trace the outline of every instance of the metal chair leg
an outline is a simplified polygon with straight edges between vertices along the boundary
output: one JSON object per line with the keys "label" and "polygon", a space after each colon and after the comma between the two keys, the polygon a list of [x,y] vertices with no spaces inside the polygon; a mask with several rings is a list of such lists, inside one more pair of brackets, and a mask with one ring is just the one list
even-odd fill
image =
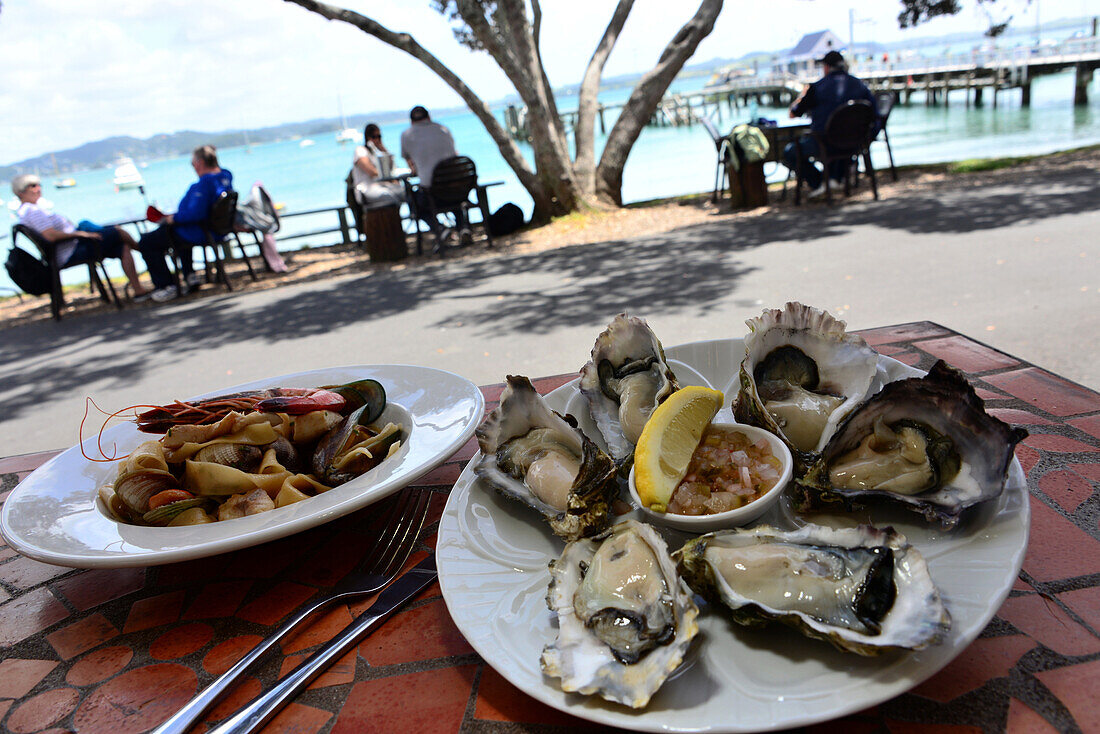
{"label": "metal chair leg", "polygon": [[864,160],[867,171],[870,178],[874,199],[879,201],[879,195],[877,189],[877,184],[875,171],[872,163],[868,145],[868,148],[864,148]]}
{"label": "metal chair leg", "polygon": [[[256,281],[257,277],[238,234],[235,230],[233,236],[236,242],[241,257],[245,263],[249,274],[252,281]],[[261,248],[261,259],[262,257],[262,246]]]}
{"label": "metal chair leg", "polygon": [[898,176],[894,162],[891,145],[889,139],[888,133],[885,127],[882,130],[888,153],[892,178],[896,183],[898,180]]}
{"label": "metal chair leg", "polygon": [[[103,301],[114,304],[117,309],[121,310],[123,306],[111,281],[104,264],[101,260],[94,264],[89,263],[91,278]],[[102,278],[96,267],[102,270]]]}

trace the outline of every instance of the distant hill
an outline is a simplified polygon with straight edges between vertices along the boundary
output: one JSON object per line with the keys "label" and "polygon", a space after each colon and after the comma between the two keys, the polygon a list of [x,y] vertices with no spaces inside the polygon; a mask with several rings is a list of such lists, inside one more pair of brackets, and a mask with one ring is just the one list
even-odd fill
{"label": "distant hill", "polygon": [[[160,134],[144,139],[127,136],[118,136],[87,143],[74,148],[45,154],[0,167],[0,179],[9,179],[22,173],[35,172],[53,175],[55,162],[60,172],[109,167],[120,154],[141,160],[147,160],[188,155],[196,147],[203,144],[211,144],[220,149],[254,143],[272,142],[300,136],[305,137],[319,135],[337,130],[340,126],[339,118],[319,118],[301,122],[288,123],[254,130],[230,130],[211,132],[186,130],[168,134]],[[361,128],[369,121],[386,123],[398,119],[405,119],[408,111],[389,111],[375,114],[350,116],[347,120],[348,126]]]}

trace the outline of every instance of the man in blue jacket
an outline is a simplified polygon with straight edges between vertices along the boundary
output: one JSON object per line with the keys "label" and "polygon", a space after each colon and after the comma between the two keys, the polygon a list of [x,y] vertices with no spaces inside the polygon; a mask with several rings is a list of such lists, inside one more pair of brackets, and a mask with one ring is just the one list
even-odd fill
{"label": "man in blue jacket", "polygon": [[[850,100],[867,100],[874,106],[874,96],[866,85],[859,79],[849,74],[843,57],[838,51],[830,51],[818,62],[824,66],[824,77],[808,86],[790,107],[790,117],[811,116],[811,130],[821,133],[833,111]],[[816,159],[819,152],[816,138],[804,135],[799,141],[787,145],[784,150],[784,163],[792,170],[796,170],[798,150],[801,149],[803,164],[803,177],[810,189],[809,197],[814,198],[825,194],[827,182],[822,171],[809,159]],[[835,185],[842,185],[846,160],[837,160],[830,163],[829,177]]]}
{"label": "man in blue jacket", "polygon": [[209,145],[196,147],[193,152],[191,164],[199,178],[188,190],[180,202],[176,213],[165,217],[160,227],[142,236],[138,244],[154,286],[152,299],[159,302],[172,300],[180,295],[165,261],[166,250],[173,244],[172,233],[182,244],[178,252],[182,272],[187,288],[197,287],[201,282],[201,277],[193,271],[191,246],[204,244],[205,238],[202,223],[208,218],[211,207],[221,193],[232,189],[232,175],[230,171],[219,166],[215,148]]}

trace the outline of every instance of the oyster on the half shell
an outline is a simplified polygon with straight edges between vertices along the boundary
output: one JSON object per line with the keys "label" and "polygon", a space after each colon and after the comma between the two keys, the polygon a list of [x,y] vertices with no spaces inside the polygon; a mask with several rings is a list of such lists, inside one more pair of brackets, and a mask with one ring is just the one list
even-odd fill
{"label": "oyster on the half shell", "polygon": [[572,416],[562,416],[551,409],[525,376],[509,376],[499,404],[475,431],[481,454],[474,466],[474,473],[495,489],[536,509],[545,517],[554,533],[569,541],[598,532],[608,524],[610,503],[618,489],[615,484],[616,464],[581,432]]}
{"label": "oyster on the half shell", "polygon": [[545,674],[560,678],[563,691],[602,695],[605,699],[637,708],[644,707],[668,676],[678,667],[698,628],[696,621],[698,610],[677,572],[663,539],[651,526],[627,519],[594,538],[568,543],[560,558],[550,562],[551,580],[547,597],[548,608],[558,616],[558,640],[544,648],[540,661]]}
{"label": "oyster on the half shell", "polygon": [[693,590],[711,601],[725,606],[736,623],[755,626],[774,619],[792,626],[808,636],[826,640],[842,650],[871,656],[893,648],[915,650],[940,642],[950,628],[950,619],[921,555],[891,528],[879,529],[865,525],[854,528],[837,529],[816,525],[808,525],[789,532],[766,526],[713,532],[690,541],[675,554],[684,578]]}
{"label": "oyster on the half shell", "polygon": [[745,338],[746,355],[739,372],[740,389],[733,406],[736,420],[764,428],[778,435],[789,447],[795,460],[795,476],[800,475],[816,458],[839,424],[868,394],[877,371],[877,355],[859,336],[845,333],[845,324],[824,311],[790,301],[783,309],[766,309],[761,316],[746,321],[750,331]]}
{"label": "oyster on the half shell", "polygon": [[947,527],[954,526],[965,509],[998,497],[1003,491],[1016,444],[1028,434],[986,413],[983,402],[962,374],[942,361],[937,361],[926,376],[891,382],[851,413],[835,433],[818,460],[798,482],[803,509],[841,508],[846,510],[883,500],[920,513],[929,521],[937,520]]}
{"label": "oyster on the half shell", "polygon": [[605,442],[612,457],[621,462],[631,457],[644,426],[655,408],[680,386],[667,363],[662,345],[644,319],[619,313],[597,338],[589,360],[580,371],[579,389],[588,402],[590,413]]}

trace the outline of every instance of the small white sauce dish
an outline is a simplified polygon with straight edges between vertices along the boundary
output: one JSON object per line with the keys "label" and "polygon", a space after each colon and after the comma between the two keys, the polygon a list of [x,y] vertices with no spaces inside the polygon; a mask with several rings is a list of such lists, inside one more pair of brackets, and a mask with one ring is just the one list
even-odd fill
{"label": "small white sauce dish", "polygon": [[703,533],[726,528],[743,526],[757,519],[777,503],[784,489],[791,479],[793,470],[793,459],[787,446],[776,435],[755,426],[729,422],[712,422],[712,426],[736,430],[745,434],[754,442],[761,438],[767,439],[771,453],[780,460],[782,469],[778,481],[767,493],[744,506],[724,512],[705,515],[684,515],[654,511],[642,505],[635,484],[634,467],[630,470],[628,481],[632,502],[640,511],[647,521],[690,532]]}

